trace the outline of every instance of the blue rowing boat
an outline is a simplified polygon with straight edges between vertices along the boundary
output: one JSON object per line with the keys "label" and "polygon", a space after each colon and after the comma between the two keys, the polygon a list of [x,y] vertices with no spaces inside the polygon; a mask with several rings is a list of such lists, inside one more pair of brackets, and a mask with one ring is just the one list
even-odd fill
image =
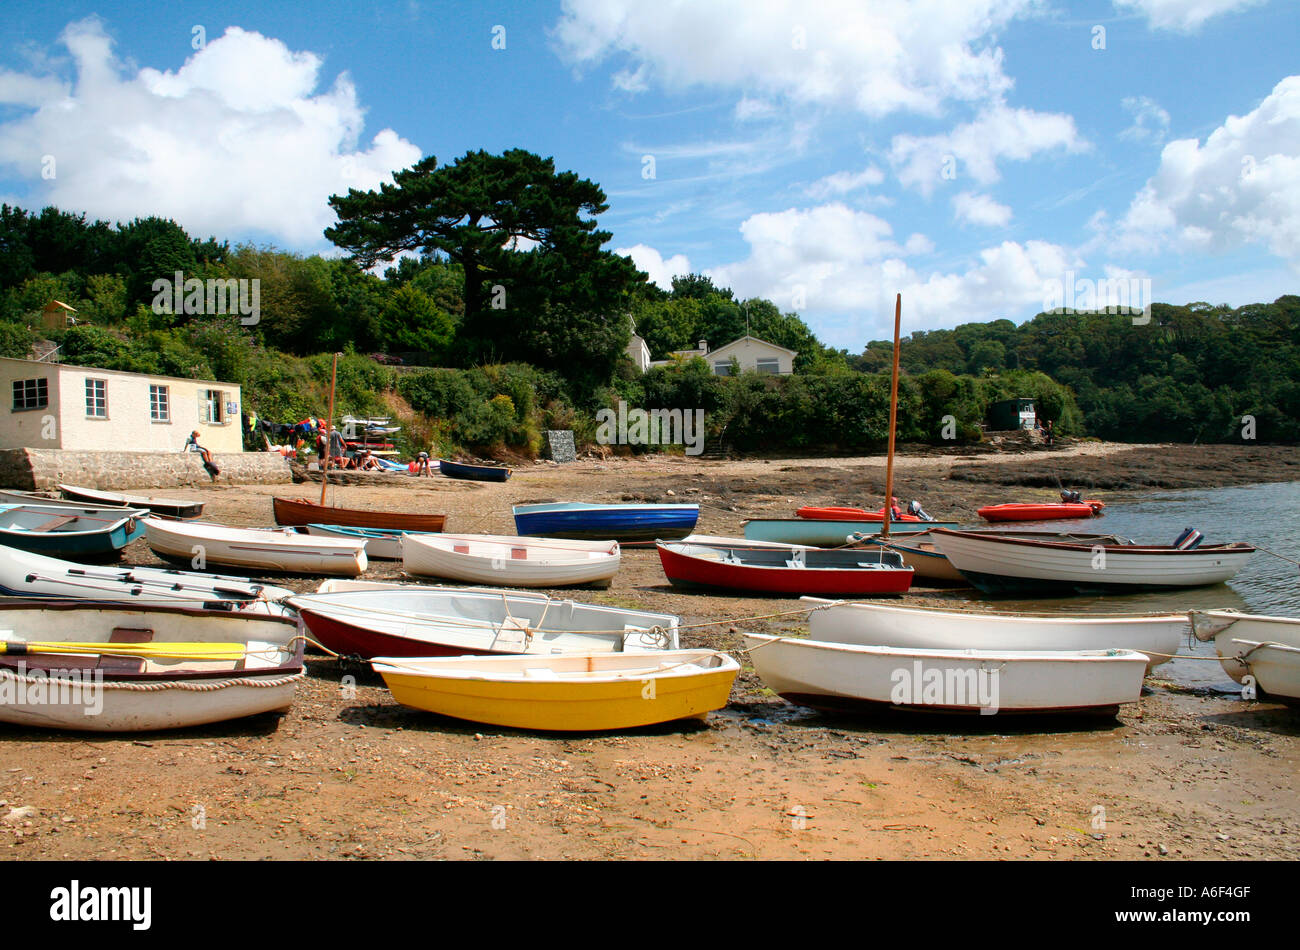
{"label": "blue rowing boat", "polygon": [[583,539],[615,540],[625,543],[680,539],[693,531],[699,516],[699,506],[692,504],[620,504],[548,503],[513,507],[516,529],[519,535]]}
{"label": "blue rowing boat", "polygon": [[[854,534],[875,535],[881,531],[882,521],[825,520],[802,518],[787,519],[752,519],[744,522],[744,535],[745,539],[821,547],[837,547],[851,542]],[[936,528],[956,528],[957,522],[890,522],[890,536],[897,536],[921,533]]]}
{"label": "blue rowing boat", "polygon": [[26,551],[56,557],[77,557],[100,558],[117,556],[125,545],[143,535],[145,527],[140,519],[150,513],[146,510],[136,509],[25,505],[0,505],[0,544]]}
{"label": "blue rowing boat", "polygon": [[444,460],[439,460],[440,471],[446,477],[480,481],[503,482],[508,480],[511,474],[511,470],[502,466],[471,465]]}

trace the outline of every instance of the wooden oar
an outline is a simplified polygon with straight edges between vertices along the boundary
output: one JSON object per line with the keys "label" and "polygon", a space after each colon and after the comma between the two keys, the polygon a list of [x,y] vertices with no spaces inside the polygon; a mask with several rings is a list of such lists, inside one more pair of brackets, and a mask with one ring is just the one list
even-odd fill
{"label": "wooden oar", "polygon": [[245,658],[248,651],[247,645],[242,643],[208,642],[107,643],[101,642],[27,642],[5,641],[0,643],[0,655],[15,656],[35,654],[96,654],[139,657],[144,658],[176,658],[211,661],[226,660],[235,661]]}

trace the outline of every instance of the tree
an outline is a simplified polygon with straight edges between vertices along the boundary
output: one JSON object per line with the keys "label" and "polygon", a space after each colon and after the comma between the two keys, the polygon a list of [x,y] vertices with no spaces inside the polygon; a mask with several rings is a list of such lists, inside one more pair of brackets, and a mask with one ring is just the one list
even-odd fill
{"label": "tree", "polygon": [[[366,268],[408,250],[448,258],[464,271],[464,317],[461,334],[469,356],[533,359],[542,351],[550,351],[555,359],[593,359],[606,363],[607,373],[627,338],[625,313],[630,292],[647,278],[626,258],[601,249],[612,235],[596,229],[595,217],[608,209],[600,186],[571,172],[556,173],[553,160],[518,148],[496,155],[476,150],[440,168],[434,155],[394,174],[394,182],[364,193],[355,189],[328,199],[340,222],[324,234]],[[554,351],[553,338],[542,340],[533,335],[529,316],[560,309],[617,324],[623,344],[600,351]]]}

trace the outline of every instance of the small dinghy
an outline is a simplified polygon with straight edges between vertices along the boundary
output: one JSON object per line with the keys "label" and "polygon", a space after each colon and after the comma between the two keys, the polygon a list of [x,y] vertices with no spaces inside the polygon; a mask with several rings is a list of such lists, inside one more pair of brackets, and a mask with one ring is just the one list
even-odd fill
{"label": "small dinghy", "polygon": [[1253,676],[1255,685],[1268,696],[1292,700],[1300,699],[1300,619],[1243,614],[1227,611],[1195,611],[1189,614],[1195,636],[1202,641],[1213,641],[1224,670],[1235,682],[1242,683],[1247,675]]}
{"label": "small dinghy", "polygon": [[313,524],[294,528],[298,532],[317,537],[341,538],[360,541],[364,543],[367,556],[369,560],[402,560],[402,536],[407,533],[434,534],[430,532],[405,532],[398,529],[363,528],[326,524]]}
{"label": "small dinghy", "polygon": [[374,658],[371,666],[382,675],[395,700],[405,706],[492,726],[545,731],[596,731],[629,729],[694,717],[700,718],[726,705],[740,665],[728,655],[709,650],[675,650],[646,654],[596,654],[553,656],[517,656],[434,658]]}
{"label": "small dinghy", "polygon": [[66,498],[78,502],[113,507],[122,507],[146,510],[153,514],[185,519],[200,518],[204,506],[203,502],[116,493],[61,484],[58,486]]}
{"label": "small dinghy", "polygon": [[908,590],[912,580],[912,570],[903,566],[901,558],[895,553],[881,550],[849,549],[832,550],[791,545],[781,546],[770,544],[754,545],[738,539],[720,539],[715,541],[660,543],[657,547],[665,575],[674,586],[790,596],[814,593],[848,596],[899,594]]}
{"label": "small dinghy", "polygon": [[293,700],[296,683],[304,676],[303,644],[292,619],[163,607],[143,609],[126,605],[19,602],[0,605],[0,721],[23,726],[106,732],[120,732],[183,728],[287,709]]}
{"label": "small dinghy", "polygon": [[121,549],[144,533],[143,518],[149,513],[138,509],[24,505],[0,505],[0,544],[36,553],[59,557],[113,558],[119,556]]}
{"label": "small dinghy", "polygon": [[1148,660],[1145,654],[1122,650],[1086,651],[999,651],[896,648],[744,634],[754,668],[765,684],[790,702],[819,709],[852,710],[870,706],[979,714],[1115,712],[1120,704],[1138,701]]}
{"label": "small dinghy", "polygon": [[556,503],[515,506],[513,512],[518,535],[619,541],[625,543],[677,539],[689,534],[694,528],[699,516],[699,506],[692,504],[613,504]]}
{"label": "small dinghy", "polygon": [[408,575],[510,587],[561,587],[581,585],[607,586],[619,568],[621,555],[618,542],[514,537],[509,536],[436,534],[426,535],[407,534],[401,539],[403,568]]}
{"label": "small dinghy", "polygon": [[357,576],[367,568],[364,541],[306,536],[290,530],[234,528],[205,522],[180,522],[143,518],[149,547],[159,556],[193,566],[209,564],[274,573],[313,573]]}
{"label": "small dinghy", "polygon": [[1077,519],[1101,516],[1104,503],[1099,501],[1085,501],[1078,503],[1010,503],[981,507],[977,511],[980,517],[990,522],[1012,522]]}
{"label": "small dinghy", "polygon": [[288,499],[273,497],[273,513],[276,524],[284,526],[305,526],[315,524],[343,525],[352,527],[434,532],[442,530],[445,525],[446,514],[424,514],[351,509],[318,504],[305,499]]}
{"label": "small dinghy", "polygon": [[474,465],[439,459],[439,466],[441,473],[447,477],[459,479],[492,482],[505,482],[511,477],[511,470],[503,466],[491,465]]}
{"label": "small dinghy", "polygon": [[315,639],[334,653],[368,659],[377,656],[423,657],[480,654],[639,652],[679,649],[677,616],[555,599],[537,592],[407,585],[297,596],[289,600]]}
{"label": "small dinghy", "polygon": [[1084,617],[992,613],[885,604],[841,603],[807,596],[803,600],[818,607],[809,617],[810,638],[821,641],[904,648],[964,649],[1026,651],[1089,651],[1115,649],[1133,650],[1149,656],[1148,671],[1172,658],[1191,629],[1186,615],[1092,615]]}
{"label": "small dinghy", "polygon": [[135,605],[183,606],[195,608],[261,612],[280,615],[292,612],[282,602],[295,593],[288,589],[250,581],[244,578],[147,567],[90,566],[0,546],[0,595],[25,598],[35,597],[131,603]]}

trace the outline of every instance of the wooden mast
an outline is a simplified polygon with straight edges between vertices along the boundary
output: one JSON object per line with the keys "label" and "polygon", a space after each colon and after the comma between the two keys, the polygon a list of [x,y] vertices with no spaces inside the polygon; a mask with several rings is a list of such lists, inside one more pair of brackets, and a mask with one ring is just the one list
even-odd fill
{"label": "wooden mast", "polygon": [[325,448],[322,472],[322,486],[320,503],[323,507],[326,502],[326,492],[328,484],[328,472],[331,450],[331,439],[333,432],[333,423],[335,404],[335,390],[337,375],[337,365],[339,353],[335,353],[333,357],[329,410],[325,440]]}
{"label": "wooden mast", "polygon": [[893,472],[899,375],[901,308],[901,292],[896,297],[896,305],[893,350],[893,361],[890,406],[886,487],[881,535],[886,539],[889,535],[892,511],[893,489]]}

